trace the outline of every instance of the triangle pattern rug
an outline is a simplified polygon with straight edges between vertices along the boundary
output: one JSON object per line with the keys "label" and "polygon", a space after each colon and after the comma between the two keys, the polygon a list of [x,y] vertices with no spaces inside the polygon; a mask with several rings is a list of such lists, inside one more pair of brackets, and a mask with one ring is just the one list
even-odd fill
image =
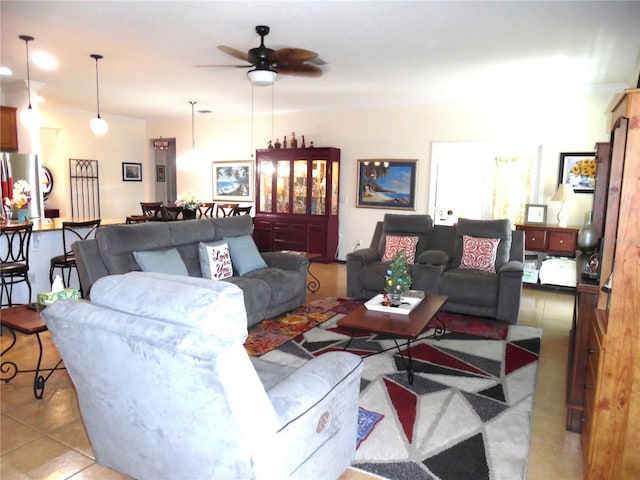
{"label": "triangle pattern rug", "polygon": [[[397,348],[392,338],[365,332],[356,333],[347,350],[365,358],[361,385],[360,408],[381,414],[382,418],[359,446],[352,466],[388,479],[483,480],[525,480],[530,440],[533,406],[541,337],[541,329],[443,312],[440,317],[447,325],[447,331],[441,339],[423,339],[411,344],[415,382],[408,384],[406,369],[406,346],[404,342]],[[353,334],[337,326],[337,321],[357,302],[352,302],[347,308],[262,355],[263,359],[292,366],[299,366],[313,357],[329,351],[344,349]]]}

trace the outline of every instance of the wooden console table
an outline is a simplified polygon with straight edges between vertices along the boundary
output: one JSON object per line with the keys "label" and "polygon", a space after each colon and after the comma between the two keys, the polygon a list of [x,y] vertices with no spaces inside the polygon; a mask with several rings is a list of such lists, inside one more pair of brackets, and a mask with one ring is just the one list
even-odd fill
{"label": "wooden console table", "polygon": [[[48,330],[46,325],[39,312],[30,309],[25,305],[20,305],[1,310],[0,324],[8,328],[12,336],[11,344],[0,353],[0,358],[3,358],[8,351],[15,345],[17,340],[15,331],[17,331],[26,335],[36,335],[39,350],[36,370],[30,369],[20,370],[15,362],[8,360],[2,361],[0,368],[2,375],[0,379],[6,383],[13,379],[19,373],[34,373],[33,390],[35,398],[42,399],[46,382],[55,370],[65,368],[60,366],[62,359],[59,360],[53,368],[41,368],[43,353],[43,348],[40,333]],[[43,372],[48,372],[47,377],[43,376]]]}

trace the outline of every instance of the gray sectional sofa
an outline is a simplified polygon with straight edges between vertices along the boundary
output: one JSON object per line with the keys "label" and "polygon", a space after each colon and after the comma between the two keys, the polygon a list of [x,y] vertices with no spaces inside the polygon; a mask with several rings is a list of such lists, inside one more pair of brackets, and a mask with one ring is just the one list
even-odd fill
{"label": "gray sectional sofa", "polygon": [[[480,220],[460,219],[455,226],[434,225],[429,215],[413,215],[386,214],[383,222],[378,222],[369,248],[357,250],[347,255],[347,295],[356,298],[371,298],[384,290],[384,279],[389,263],[382,261],[388,235],[418,237],[414,263],[411,269],[412,277],[412,288],[431,294],[447,295],[449,299],[442,309],[446,311],[493,318],[511,323],[518,322],[522,283],[524,252],[524,236],[522,231],[512,230],[510,220]],[[496,273],[465,268],[461,268],[462,247],[464,234],[474,237],[499,239],[494,266]]]}
{"label": "gray sectional sofa", "polygon": [[[73,247],[84,298],[90,298],[92,285],[99,279],[105,276],[141,270],[133,252],[166,251],[175,247],[183,262],[189,277],[204,277],[200,264],[199,249],[200,242],[206,243],[236,237],[250,236],[253,231],[253,219],[249,216],[190,220],[175,222],[151,222],[129,225],[110,225],[101,227],[97,232],[94,239],[76,242]],[[220,281],[236,284],[243,292],[249,327],[266,318],[271,318],[305,304],[308,261],[304,255],[280,252],[265,252],[260,254],[267,268],[260,268],[239,276],[234,267],[234,276]]]}

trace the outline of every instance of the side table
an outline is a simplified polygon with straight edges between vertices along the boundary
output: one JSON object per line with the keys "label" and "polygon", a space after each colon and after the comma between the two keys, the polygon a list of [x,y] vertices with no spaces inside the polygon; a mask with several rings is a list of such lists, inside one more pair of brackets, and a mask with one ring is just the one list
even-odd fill
{"label": "side table", "polygon": [[309,261],[307,272],[312,279],[308,281],[307,286],[308,291],[312,293],[316,293],[320,288],[320,281],[311,271],[311,260],[322,257],[322,255],[316,253],[312,253],[300,251],[286,250],[282,250],[282,252],[289,253],[293,253],[306,256]]}
{"label": "side table", "polygon": [[[6,383],[13,379],[19,373],[29,373],[34,372],[33,390],[35,398],[42,399],[46,382],[55,370],[64,369],[64,366],[60,367],[62,360],[61,358],[53,368],[42,368],[43,347],[42,342],[40,337],[40,333],[48,330],[46,325],[39,312],[30,309],[25,305],[20,305],[0,310],[0,325],[7,327],[12,337],[10,345],[0,353],[0,360],[17,342],[16,331],[20,332],[26,335],[36,335],[38,346],[38,359],[36,369],[29,369],[23,370],[19,369],[16,363],[10,360],[3,361],[0,365],[0,370],[1,374],[0,379]],[[43,372],[48,372],[47,377],[43,376]]]}

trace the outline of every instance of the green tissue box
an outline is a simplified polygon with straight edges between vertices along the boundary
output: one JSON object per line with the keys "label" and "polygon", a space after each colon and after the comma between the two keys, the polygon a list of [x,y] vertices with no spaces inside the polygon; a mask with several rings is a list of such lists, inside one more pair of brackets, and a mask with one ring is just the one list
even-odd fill
{"label": "green tissue box", "polygon": [[80,293],[78,289],[69,288],[58,292],[54,292],[38,293],[38,303],[41,305],[48,305],[58,300],[64,299],[77,300],[81,298]]}

